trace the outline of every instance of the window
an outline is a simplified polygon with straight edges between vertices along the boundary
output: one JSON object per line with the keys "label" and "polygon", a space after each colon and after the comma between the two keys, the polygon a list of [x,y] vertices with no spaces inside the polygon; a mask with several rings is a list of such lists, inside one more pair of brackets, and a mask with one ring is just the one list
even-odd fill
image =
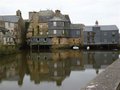
{"label": "window", "polygon": [[104,32],[104,36],[108,35],[107,34],[107,32]]}
{"label": "window", "polygon": [[65,34],[65,31],[63,29],[62,34]]}
{"label": "window", "polygon": [[6,40],[8,43],[10,39],[8,38],[6,38]]}
{"label": "window", "polygon": [[37,38],[37,41],[39,41],[39,38]]}
{"label": "window", "polygon": [[44,34],[42,33],[44,32],[40,32],[40,35]]}
{"label": "window", "polygon": [[77,65],[80,65],[80,60],[77,60]]}
{"label": "window", "polygon": [[57,71],[54,71],[54,76],[57,76]]}
{"label": "window", "polygon": [[80,31],[76,31],[76,34],[79,35],[80,35]]}
{"label": "window", "polygon": [[57,68],[57,63],[54,63],[54,68]]}
{"label": "window", "polygon": [[14,23],[10,23],[10,27],[14,28]]}
{"label": "window", "polygon": [[10,38],[10,42],[13,42],[13,38]]}
{"label": "window", "polygon": [[115,32],[112,32],[112,36],[114,37],[115,36]]}
{"label": "window", "polygon": [[104,39],[104,42],[107,42],[107,39]]}
{"label": "window", "polygon": [[55,34],[58,32],[55,30],[52,32]]}
{"label": "window", "polygon": [[53,22],[53,26],[57,26],[57,23],[55,22]]}
{"label": "window", "polygon": [[115,39],[114,40],[113,38],[112,43],[115,43]]}
{"label": "window", "polygon": [[46,40],[48,39],[44,38],[44,42],[48,41]]}
{"label": "window", "polygon": [[87,32],[87,35],[90,35],[90,32]]}

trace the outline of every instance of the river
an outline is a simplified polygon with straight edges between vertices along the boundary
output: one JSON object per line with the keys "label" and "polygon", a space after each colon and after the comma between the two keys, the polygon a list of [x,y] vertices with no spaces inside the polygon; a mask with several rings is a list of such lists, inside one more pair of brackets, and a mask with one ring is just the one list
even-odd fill
{"label": "river", "polygon": [[21,51],[23,52],[17,54],[4,56],[0,56],[0,90],[80,90],[80,88],[84,87],[87,83],[104,70],[108,65],[112,64],[115,60],[119,58],[119,54],[118,51],[92,51],[72,50],[57,50],[49,51],[43,50],[38,52],[36,51]]}

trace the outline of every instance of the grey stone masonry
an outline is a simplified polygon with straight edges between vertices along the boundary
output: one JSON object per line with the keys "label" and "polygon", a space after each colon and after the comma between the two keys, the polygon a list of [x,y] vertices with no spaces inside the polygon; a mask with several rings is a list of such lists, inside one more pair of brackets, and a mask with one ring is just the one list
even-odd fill
{"label": "grey stone masonry", "polygon": [[118,87],[119,89],[120,77],[120,59],[117,60],[112,64],[109,66],[102,72],[96,77],[85,86],[84,88],[80,89],[81,90],[119,90]]}

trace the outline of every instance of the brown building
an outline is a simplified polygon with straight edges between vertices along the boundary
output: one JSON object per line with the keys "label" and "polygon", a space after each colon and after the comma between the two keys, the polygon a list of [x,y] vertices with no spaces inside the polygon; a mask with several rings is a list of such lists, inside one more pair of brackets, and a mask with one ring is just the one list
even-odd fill
{"label": "brown building", "polygon": [[42,10],[44,11],[34,12],[29,12],[29,17],[30,23],[27,34],[27,39],[29,43],[27,43],[31,46],[47,46],[53,48],[69,48],[74,46],[78,46],[79,47],[83,45],[83,33],[84,25],[82,24],[72,24],[70,20],[69,15],[65,15],[60,12],[60,10],[56,10],[54,13],[52,10]]}

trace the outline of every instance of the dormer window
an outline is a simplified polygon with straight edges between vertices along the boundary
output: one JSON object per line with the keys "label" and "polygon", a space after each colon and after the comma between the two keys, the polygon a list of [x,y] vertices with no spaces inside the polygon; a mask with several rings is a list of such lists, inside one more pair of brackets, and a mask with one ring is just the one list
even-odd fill
{"label": "dormer window", "polygon": [[57,22],[53,22],[53,26],[57,26]]}

